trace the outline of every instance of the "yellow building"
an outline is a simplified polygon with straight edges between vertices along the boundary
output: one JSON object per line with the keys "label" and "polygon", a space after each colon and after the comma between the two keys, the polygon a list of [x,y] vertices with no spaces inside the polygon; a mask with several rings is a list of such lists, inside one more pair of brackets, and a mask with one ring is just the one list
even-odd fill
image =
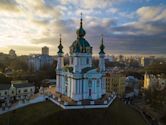
{"label": "yellow building", "polygon": [[123,75],[119,73],[115,73],[109,72],[111,73],[107,72],[106,75],[106,92],[108,93],[115,92],[121,96],[123,96],[125,91],[125,81],[126,77]]}

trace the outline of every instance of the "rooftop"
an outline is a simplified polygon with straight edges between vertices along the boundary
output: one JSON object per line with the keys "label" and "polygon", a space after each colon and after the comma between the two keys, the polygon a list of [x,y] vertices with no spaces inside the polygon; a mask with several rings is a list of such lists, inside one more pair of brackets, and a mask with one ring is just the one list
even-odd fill
{"label": "rooftop", "polygon": [[0,84],[0,90],[8,90],[9,89],[11,85],[9,84]]}

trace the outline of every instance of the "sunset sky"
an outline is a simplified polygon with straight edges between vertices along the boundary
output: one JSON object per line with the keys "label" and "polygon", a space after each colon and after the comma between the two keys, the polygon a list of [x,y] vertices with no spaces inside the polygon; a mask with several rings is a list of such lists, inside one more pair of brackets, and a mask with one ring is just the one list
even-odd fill
{"label": "sunset sky", "polygon": [[59,40],[59,35],[61,32],[64,47],[64,51],[67,52],[69,47],[76,38],[75,30],[79,27],[80,15],[81,11],[83,14],[83,26],[87,33],[85,37],[93,47],[94,54],[99,52],[99,46],[101,38],[101,34],[103,34],[106,48],[106,52],[109,54],[133,54],[140,55],[144,54],[147,55],[151,54],[156,55],[166,55],[166,0],[0,0],[0,52],[8,53],[11,48],[15,50],[18,55],[27,55],[33,53],[40,53],[41,47],[46,46],[50,47],[50,54],[54,56],[57,52],[57,48]]}

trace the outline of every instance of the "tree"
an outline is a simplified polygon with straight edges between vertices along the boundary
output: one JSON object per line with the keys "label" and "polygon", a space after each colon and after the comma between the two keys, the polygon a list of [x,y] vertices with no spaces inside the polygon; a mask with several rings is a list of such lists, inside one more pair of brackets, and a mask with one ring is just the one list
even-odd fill
{"label": "tree", "polygon": [[153,64],[147,67],[146,66],[144,70],[154,74],[162,73],[166,73],[166,63],[161,64],[159,63],[155,63],[157,64]]}
{"label": "tree", "polygon": [[4,75],[5,74],[0,73],[0,84],[10,84],[11,80]]}
{"label": "tree", "polygon": [[26,62],[24,61],[18,60],[20,59],[14,59],[16,60],[12,60],[9,67],[12,69],[16,70],[20,70],[27,71],[28,70],[28,66]]}
{"label": "tree", "polygon": [[5,65],[2,63],[0,63],[0,72],[3,72],[5,68]]}

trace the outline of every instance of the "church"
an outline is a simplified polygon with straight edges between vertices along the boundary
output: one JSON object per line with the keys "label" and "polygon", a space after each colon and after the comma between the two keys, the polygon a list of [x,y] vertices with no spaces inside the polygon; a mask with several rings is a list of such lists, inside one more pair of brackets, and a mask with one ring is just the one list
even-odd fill
{"label": "church", "polygon": [[103,38],[102,36],[99,54],[99,66],[96,68],[92,66],[92,47],[88,41],[85,38],[86,33],[83,27],[83,20],[81,16],[80,22],[80,26],[78,30],[76,32],[77,37],[75,41],[72,44],[69,49],[70,50],[69,65],[64,66],[64,55],[62,41],[61,36],[60,38],[60,42],[58,48],[57,57],[56,78],[56,92],[68,97],[76,101],[89,99],[87,100],[93,100],[100,99],[106,93],[105,70],[105,54],[104,49],[105,47],[103,43]]}

